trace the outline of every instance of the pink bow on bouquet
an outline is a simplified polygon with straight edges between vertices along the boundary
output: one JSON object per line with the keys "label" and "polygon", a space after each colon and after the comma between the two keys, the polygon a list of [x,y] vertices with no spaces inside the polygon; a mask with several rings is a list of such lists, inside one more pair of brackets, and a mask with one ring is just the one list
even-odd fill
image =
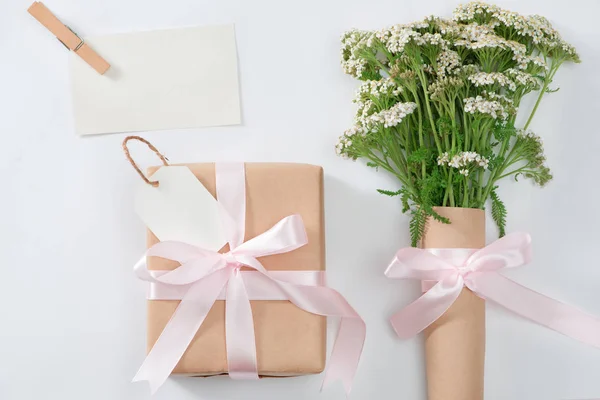
{"label": "pink bow on bouquet", "polygon": [[394,259],[385,271],[385,275],[390,278],[436,281],[435,285],[418,299],[392,316],[391,322],[399,338],[409,338],[419,333],[443,315],[459,296],[464,286],[482,298],[494,302],[523,317],[585,343],[600,348],[600,320],[575,308],[543,295],[519,284],[500,274],[501,269],[521,266],[531,261],[531,237],[525,233],[512,233],[482,249],[430,249],[404,248],[398,251]]}
{"label": "pink bow on bouquet", "polygon": [[[230,251],[222,254],[180,242],[160,242],[151,247],[134,269],[140,279],[151,282],[151,299],[181,299],[180,304],[135,376],[133,381],[148,380],[153,393],[163,384],[181,358],[217,299],[224,297],[226,301],[226,345],[229,374],[233,379],[258,379],[258,372],[253,320],[250,299],[283,299],[312,314],[341,317],[338,335],[332,352],[323,385],[335,379],[342,379],[345,390],[349,393],[363,347],[366,331],[364,322],[339,292],[324,286],[318,286],[321,271],[267,271],[256,258],[290,252],[306,244],[307,238],[300,215],[289,215],[267,231],[256,237],[244,242],[246,201],[244,164],[224,164],[216,163],[217,198],[221,207],[221,219],[229,240]],[[148,271],[145,256],[156,256],[177,261],[182,265],[172,271]],[[253,271],[240,271],[241,267],[249,267]]]}

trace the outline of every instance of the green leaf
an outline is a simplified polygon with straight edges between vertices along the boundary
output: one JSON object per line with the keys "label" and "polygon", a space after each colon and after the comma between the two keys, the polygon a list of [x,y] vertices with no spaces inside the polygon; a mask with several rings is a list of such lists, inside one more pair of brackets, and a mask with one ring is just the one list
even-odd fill
{"label": "green leaf", "polygon": [[491,191],[490,195],[492,203],[492,207],[491,211],[493,220],[495,221],[498,227],[499,231],[499,236],[501,237],[505,236],[506,232],[506,221],[507,211],[504,203],[500,199],[496,191],[497,186]]}
{"label": "green leaf", "polygon": [[441,215],[431,208],[427,210],[428,214],[432,216],[436,221],[446,224],[450,224],[451,222],[449,218],[441,216]]}
{"label": "green leaf", "polygon": [[500,142],[504,140],[504,139],[508,137],[515,136],[517,131],[516,130],[514,126],[510,124],[505,126],[501,124],[496,124],[493,129],[493,135],[496,140]]}
{"label": "green leaf", "polygon": [[490,154],[488,158],[489,162],[489,163],[488,167],[490,171],[493,171],[502,166],[505,160],[504,156],[499,156],[495,154]]}
{"label": "green leaf", "polygon": [[410,163],[420,163],[423,161],[428,161],[431,157],[431,153],[429,149],[422,147],[423,148],[419,148],[414,151],[407,157],[407,161]]}
{"label": "green leaf", "polygon": [[409,205],[410,194],[408,190],[407,189],[403,187],[401,190],[401,198],[403,209],[402,207],[402,212],[405,213],[410,210],[410,203]]}
{"label": "green leaf", "polygon": [[391,191],[382,189],[377,189],[378,192],[387,196],[392,197],[399,195],[402,193],[402,189],[399,190],[394,192],[395,191]]}
{"label": "green leaf", "polygon": [[423,208],[419,207],[416,211],[413,212],[412,218],[409,224],[409,228],[411,239],[411,247],[417,247],[419,241],[422,237],[424,233],[426,225],[427,219],[427,215]]}
{"label": "green leaf", "polygon": [[452,222],[447,218],[442,216],[434,211],[432,207],[424,206],[420,206],[417,210],[412,212],[412,218],[409,224],[409,228],[411,237],[411,246],[417,247],[418,243],[423,237],[425,230],[428,218],[430,217],[439,222],[446,224],[450,224]]}

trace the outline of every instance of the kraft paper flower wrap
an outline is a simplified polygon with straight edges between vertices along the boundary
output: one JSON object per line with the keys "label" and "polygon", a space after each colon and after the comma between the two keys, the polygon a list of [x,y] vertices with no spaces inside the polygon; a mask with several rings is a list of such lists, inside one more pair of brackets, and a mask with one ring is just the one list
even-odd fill
{"label": "kraft paper flower wrap", "polygon": [[[409,226],[412,248],[401,249],[385,274],[391,278],[423,280],[424,296],[392,317],[393,327],[402,338],[425,332],[428,398],[432,400],[483,400],[484,389],[485,327],[485,300],[494,301],[514,312],[592,345],[600,345],[599,320],[506,280],[499,272],[504,268],[526,264],[529,258],[529,236],[522,234],[511,234],[485,248],[485,205],[491,203],[491,215],[499,230],[500,237],[505,236],[507,211],[499,196],[498,184],[504,177],[526,178],[543,187],[552,177],[545,161],[541,138],[528,130],[545,94],[556,91],[552,86],[554,76],[564,63],[580,62],[577,51],[561,37],[548,20],[540,16],[524,16],[479,1],[457,7],[451,20],[432,16],[420,21],[373,31],[351,30],[342,35],[342,65],[344,72],[362,81],[354,101],[358,107],[354,125],[341,136],[336,148],[339,155],[353,160],[364,159],[370,167],[385,171],[397,178],[401,186],[399,190],[378,190],[383,194],[394,198],[411,217]],[[516,118],[522,101],[531,92],[538,97],[526,118]]]}
{"label": "kraft paper flower wrap", "polygon": [[[201,163],[185,165],[209,192],[218,199],[219,213],[229,244],[219,252],[176,241],[159,241],[152,232],[148,232],[148,251],[134,268],[139,278],[151,282],[148,297],[148,355],[134,380],[148,380],[153,393],[171,373],[193,376],[227,374],[234,379],[256,379],[260,376],[290,376],[321,373],[325,366],[326,336],[326,316],[341,317],[340,327],[327,368],[324,384],[340,378],[348,394],[362,350],[366,328],[362,319],[338,292],[324,285],[325,260],[322,168],[313,165],[274,163],[224,164]],[[161,168],[182,168],[169,166],[148,169],[151,175]],[[151,181],[136,167],[147,183],[161,185]],[[164,190],[170,190],[171,182],[164,182]]]}

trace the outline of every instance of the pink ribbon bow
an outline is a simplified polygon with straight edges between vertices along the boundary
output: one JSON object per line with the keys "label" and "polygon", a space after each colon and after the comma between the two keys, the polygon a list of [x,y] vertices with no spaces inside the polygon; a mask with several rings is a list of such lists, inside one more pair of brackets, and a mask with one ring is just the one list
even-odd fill
{"label": "pink ribbon bow", "polygon": [[[245,228],[245,164],[217,164],[216,169],[217,196],[221,209],[221,219],[229,239],[230,251],[222,254],[180,242],[160,242],[150,248],[134,269],[140,279],[151,282],[156,293],[162,293],[163,298],[180,298],[181,302],[132,381],[148,380],[153,393],[163,384],[183,355],[216,300],[225,292],[226,308],[226,345],[229,374],[232,379],[258,379],[258,374],[253,320],[249,293],[261,299],[283,298],[290,301],[301,309],[313,314],[342,317],[323,385],[337,379],[342,379],[345,390],[349,393],[363,347],[367,326],[340,293],[325,286],[311,285],[319,273],[307,277],[306,271],[268,272],[256,258],[290,252],[306,244],[307,238],[300,215],[291,215],[281,220],[269,230],[243,243]],[[171,271],[148,271],[145,261],[145,256],[156,256],[177,261],[182,265]],[[240,271],[241,266],[248,267],[253,271]]]}
{"label": "pink ribbon bow", "polygon": [[430,249],[404,248],[398,251],[394,259],[384,274],[390,278],[436,281],[435,285],[418,299],[392,316],[391,323],[400,338],[409,338],[419,333],[443,315],[459,296],[463,287],[467,287],[481,298],[492,301],[523,317],[585,343],[600,348],[600,320],[575,308],[543,295],[519,284],[498,273],[501,269],[521,266],[531,261],[531,237],[525,233],[512,233],[482,249]]}

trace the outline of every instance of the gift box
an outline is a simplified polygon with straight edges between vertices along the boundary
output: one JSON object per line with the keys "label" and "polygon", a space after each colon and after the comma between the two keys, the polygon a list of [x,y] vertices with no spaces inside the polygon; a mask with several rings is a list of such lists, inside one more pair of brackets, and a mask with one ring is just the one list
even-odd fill
{"label": "gift box", "polygon": [[[246,206],[245,241],[266,231],[283,218],[296,213],[302,217],[308,238],[308,244],[294,251],[258,258],[266,269],[272,271],[325,271],[325,243],[323,187],[323,172],[322,167],[304,164],[278,163],[246,163]],[[251,300],[251,304],[256,342],[258,371],[261,376],[289,376],[320,373],[324,370],[326,357],[326,317],[305,312],[288,301],[276,300]],[[218,299],[172,373],[191,376],[206,376],[224,374],[228,371],[225,335],[225,302]],[[149,352],[181,302],[176,300],[147,300],[147,348]],[[215,164],[210,163],[185,164],[212,195],[216,196]],[[179,263],[157,257],[148,257],[148,270],[172,270],[178,267]],[[149,230],[147,242],[149,248],[159,241]],[[151,175],[161,167],[150,167],[147,174]],[[221,252],[229,250],[226,245]]]}

